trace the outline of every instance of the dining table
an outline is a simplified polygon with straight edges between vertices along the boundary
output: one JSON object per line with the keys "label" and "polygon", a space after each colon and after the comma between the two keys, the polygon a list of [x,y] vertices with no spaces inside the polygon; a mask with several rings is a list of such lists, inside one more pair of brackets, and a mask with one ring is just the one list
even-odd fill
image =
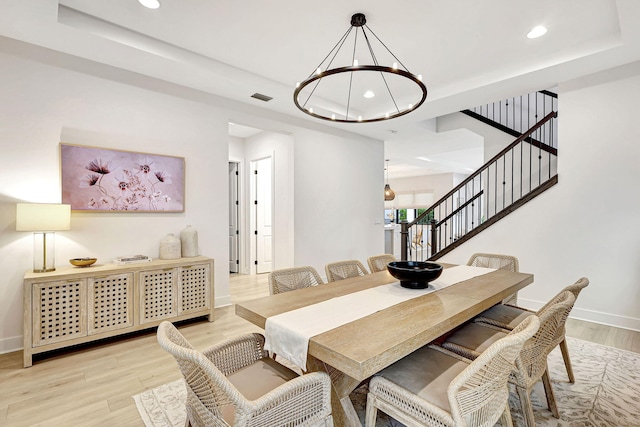
{"label": "dining table", "polygon": [[[305,371],[323,371],[329,373],[332,383],[332,413],[335,426],[361,426],[357,413],[349,397],[350,393],[364,381],[383,369],[420,348],[440,338],[515,292],[533,283],[533,274],[490,269],[482,274],[387,307],[310,337],[306,357]],[[356,277],[264,297],[239,303],[235,307],[236,314],[261,328],[266,329],[267,320],[292,311],[322,304],[333,299],[347,296],[398,282],[387,270]],[[445,267],[444,273],[456,265],[441,263]]]}

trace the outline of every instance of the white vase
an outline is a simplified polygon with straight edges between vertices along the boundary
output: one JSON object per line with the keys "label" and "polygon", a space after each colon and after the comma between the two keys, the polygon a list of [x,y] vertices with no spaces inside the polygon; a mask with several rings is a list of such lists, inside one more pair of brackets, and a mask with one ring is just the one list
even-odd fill
{"label": "white vase", "polygon": [[181,248],[183,257],[194,257],[198,256],[198,238],[197,231],[188,224],[187,227],[182,230],[180,234]]}
{"label": "white vase", "polygon": [[166,236],[160,241],[160,259],[168,260],[181,258],[181,241],[171,233]]}

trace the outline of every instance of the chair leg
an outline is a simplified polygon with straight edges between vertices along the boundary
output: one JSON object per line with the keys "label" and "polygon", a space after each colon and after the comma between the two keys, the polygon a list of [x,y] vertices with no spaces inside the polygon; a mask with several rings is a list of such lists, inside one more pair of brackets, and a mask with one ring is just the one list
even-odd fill
{"label": "chair leg", "polygon": [[370,392],[367,396],[367,402],[365,416],[365,427],[375,427],[376,423],[377,413],[377,408],[374,403],[375,399]]}
{"label": "chair leg", "polygon": [[559,419],[559,412],[556,403],[555,398],[548,371],[548,366],[542,377],[542,381],[544,386],[547,403],[548,407],[552,413],[554,417]]}
{"label": "chair leg", "polygon": [[562,355],[570,383],[575,383],[575,377],[573,372],[569,354],[568,345],[567,347],[566,339],[562,339],[564,340],[560,343],[560,347]]}
{"label": "chair leg", "polygon": [[512,416],[510,412],[509,404],[507,401],[507,403],[500,419],[500,423],[502,427],[513,427],[513,425]]}
{"label": "chair leg", "polygon": [[530,398],[530,391],[524,387],[516,386],[516,390],[517,390],[522,409],[524,419],[526,427],[535,427],[535,420],[534,416],[533,409]]}

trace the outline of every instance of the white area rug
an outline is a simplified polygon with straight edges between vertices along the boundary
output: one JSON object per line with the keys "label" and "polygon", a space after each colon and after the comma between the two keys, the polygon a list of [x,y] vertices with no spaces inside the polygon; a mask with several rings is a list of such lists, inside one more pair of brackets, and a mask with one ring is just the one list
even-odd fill
{"label": "white area rug", "polygon": [[[568,338],[568,343],[576,380],[575,384],[569,384],[559,348],[554,349],[549,358],[550,373],[561,420],[555,419],[547,408],[542,384],[540,382],[532,393],[532,398],[537,426],[552,427],[601,427],[605,426],[626,427],[640,427],[640,354],[620,350],[576,339]],[[183,426],[185,422],[185,414],[184,403],[186,394],[183,381],[177,380],[133,396],[143,421],[147,427]],[[367,386],[361,386],[352,393],[351,397],[362,422],[366,403]],[[517,396],[513,391],[509,400],[515,426],[524,426]],[[377,427],[395,427],[403,425],[379,412]]]}

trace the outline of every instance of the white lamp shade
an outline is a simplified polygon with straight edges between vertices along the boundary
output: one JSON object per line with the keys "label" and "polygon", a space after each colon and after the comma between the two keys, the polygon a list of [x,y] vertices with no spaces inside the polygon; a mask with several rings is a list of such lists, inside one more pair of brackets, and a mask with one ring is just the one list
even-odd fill
{"label": "white lamp shade", "polygon": [[70,229],[70,220],[71,206],[67,204],[40,204],[18,203],[16,206],[16,231],[61,231]]}

